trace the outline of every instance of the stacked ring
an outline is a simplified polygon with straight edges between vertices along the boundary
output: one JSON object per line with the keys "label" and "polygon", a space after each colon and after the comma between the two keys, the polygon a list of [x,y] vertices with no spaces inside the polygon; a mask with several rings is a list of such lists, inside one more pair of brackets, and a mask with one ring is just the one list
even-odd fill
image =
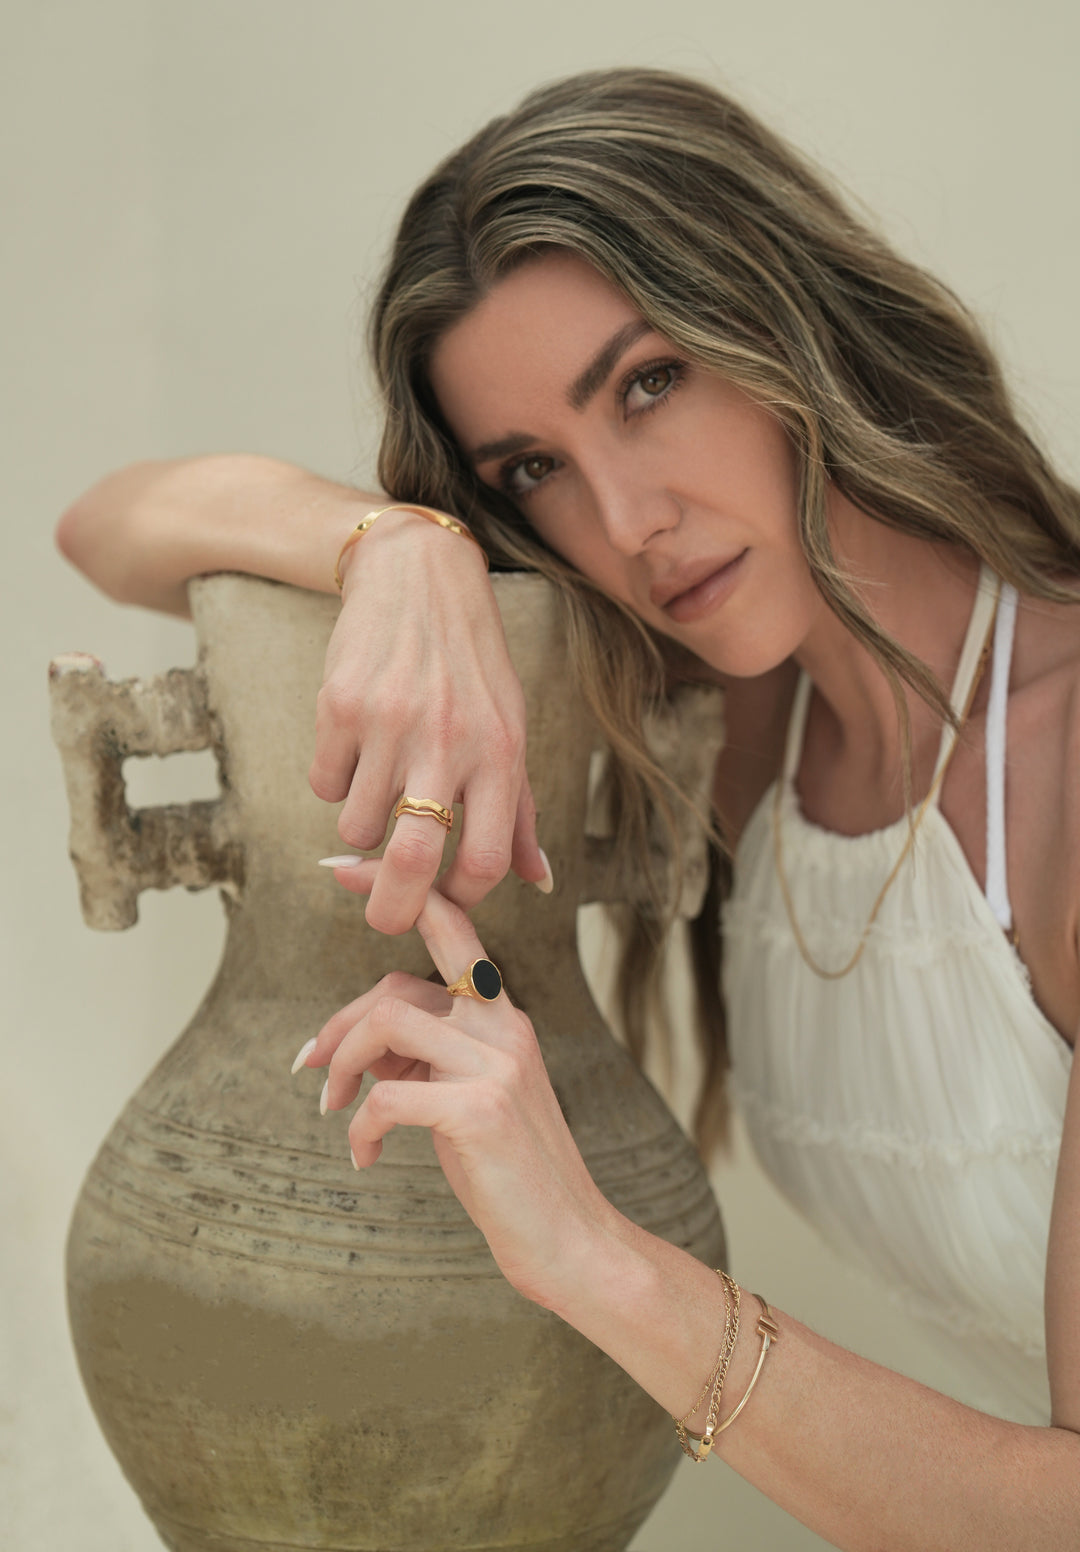
{"label": "stacked ring", "polygon": [[394,812],[395,819],[404,814],[435,818],[448,832],[452,829],[454,818],[452,809],[432,800],[414,798],[404,794],[396,805]]}
{"label": "stacked ring", "polygon": [[503,985],[501,974],[493,962],[485,958],[479,958],[473,962],[462,976],[446,988],[451,996],[467,996],[477,1000],[488,1002],[496,1000],[502,991]]}

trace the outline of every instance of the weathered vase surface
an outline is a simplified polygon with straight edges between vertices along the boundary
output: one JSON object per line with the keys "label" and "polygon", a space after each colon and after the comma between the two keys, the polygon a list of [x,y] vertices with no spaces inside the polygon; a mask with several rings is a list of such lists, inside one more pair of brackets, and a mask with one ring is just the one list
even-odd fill
{"label": "weathered vase surface", "polygon": [[[194,1019],[123,1110],[87,1176],[67,1245],[70,1319],[84,1382],[108,1441],[167,1545],[179,1552],[328,1548],[362,1552],[529,1548],[531,1552],[613,1552],[625,1548],[681,1459],[669,1418],[626,1374],[570,1327],[512,1290],[444,1179],[425,1129],[397,1129],[374,1167],[356,1174],[347,1151],[347,1113],[319,1116],[320,1072],[289,1078],[290,1059],[330,1014],[394,968],[430,973],[419,937],[384,938],[365,926],[362,900],[341,890],[315,860],[340,848],[333,809],[313,797],[306,779],[313,748],[313,710],[337,600],[250,578],[224,574],[192,584],[199,665],[146,682],[109,683],[95,661],[76,654],[53,663],[54,730],[64,752],[84,910],[94,926],[130,925],[139,888],[219,885],[229,921],[222,965]],[[624,889],[604,871],[604,842],[585,837],[588,774],[596,736],[570,680],[556,599],[539,578],[495,578],[512,656],[526,689],[532,781],[557,888],[550,898],[509,876],[474,915],[481,938],[536,1027],[553,1085],[587,1165],[603,1192],[627,1217],[717,1266],[725,1246],[717,1208],[694,1150],[658,1096],[607,1031],[582,976],[575,942],[578,903]],[[209,745],[220,763],[220,801],[132,812],[123,800],[122,758]]]}

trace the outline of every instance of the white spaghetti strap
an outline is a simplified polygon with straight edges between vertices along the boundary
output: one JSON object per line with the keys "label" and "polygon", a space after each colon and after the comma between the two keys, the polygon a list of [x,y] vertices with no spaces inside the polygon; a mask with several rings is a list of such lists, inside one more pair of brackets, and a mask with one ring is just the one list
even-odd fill
{"label": "white spaghetti strap", "polygon": [[1017,605],[1017,592],[1011,585],[1003,583],[996,623],[993,650],[992,674],[987,712],[986,735],[987,825],[986,864],[986,898],[997,920],[1005,931],[1011,931],[1013,924],[1007,881],[1005,834],[1005,776],[1007,700]]}
{"label": "white spaghetti strap", "polygon": [[[1000,581],[984,562],[980,570],[975,597],[950,696],[951,709],[958,718],[962,716],[975,678],[999,597]],[[958,733],[947,723],[943,726],[934,776],[935,781],[949,757]],[[933,806],[940,806],[941,790],[940,785],[934,795]]]}

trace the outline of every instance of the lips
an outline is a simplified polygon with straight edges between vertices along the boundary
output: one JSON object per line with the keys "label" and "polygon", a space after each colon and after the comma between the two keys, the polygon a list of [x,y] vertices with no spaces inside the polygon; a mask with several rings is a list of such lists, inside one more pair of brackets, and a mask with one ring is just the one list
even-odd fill
{"label": "lips", "polygon": [[746,552],[742,550],[734,555],[695,562],[682,568],[654,584],[650,590],[650,600],[655,607],[669,612],[684,601],[689,605],[692,601],[689,596],[715,577],[719,583],[722,572],[726,572],[738,562]]}

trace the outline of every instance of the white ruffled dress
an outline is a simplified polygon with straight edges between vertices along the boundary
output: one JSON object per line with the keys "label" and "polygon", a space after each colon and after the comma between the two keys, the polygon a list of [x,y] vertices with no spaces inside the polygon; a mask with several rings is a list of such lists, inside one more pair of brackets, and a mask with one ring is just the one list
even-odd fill
{"label": "white ruffled dress", "polygon": [[[760,1161],[780,1190],[842,1256],[871,1275],[948,1346],[949,1389],[966,1403],[1020,1422],[1049,1421],[1043,1306],[1048,1227],[1072,1052],[1034,1002],[1026,971],[1004,929],[1011,924],[1004,865],[1004,715],[1016,595],[1005,588],[995,636],[988,729],[988,900],[935,800],[927,809],[910,855],[888,892],[855,969],[839,980],[822,979],[806,964],[797,946],[778,881],[772,832],[774,788],[766,792],[739,841],[732,895],[724,911],[724,972],[734,1093]],[[780,805],[784,866],[797,919],[812,956],[835,968],[851,957],[881,887],[908,837],[908,819],[856,838],[826,831],[803,818],[794,787],[811,687],[804,675],[797,689],[788,732]],[[965,704],[997,595],[998,580],[984,571],[952,694],[954,708]],[[953,732],[945,729],[939,761],[945,759]]]}

